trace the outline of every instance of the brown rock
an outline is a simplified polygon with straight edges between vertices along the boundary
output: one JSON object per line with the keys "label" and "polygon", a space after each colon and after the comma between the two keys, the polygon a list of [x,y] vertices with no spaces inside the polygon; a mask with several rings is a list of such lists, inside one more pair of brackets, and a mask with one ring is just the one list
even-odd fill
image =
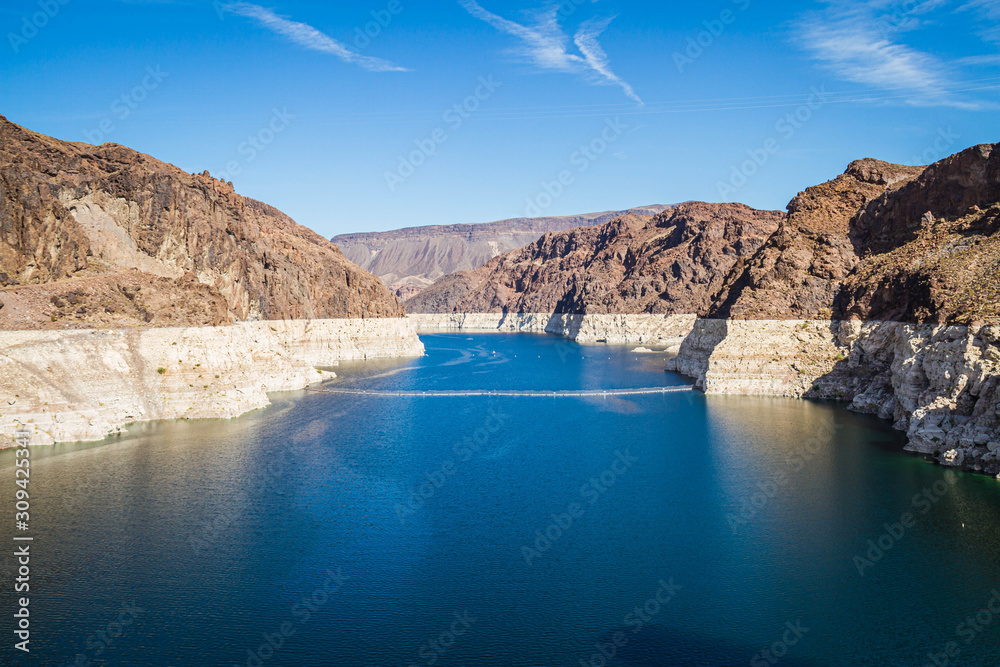
{"label": "brown rock", "polygon": [[841,283],[856,267],[858,258],[848,235],[851,220],[861,207],[888,190],[896,189],[922,172],[924,167],[907,167],[870,159],[853,162],[844,174],[829,182],[809,188],[790,201],[787,217],[773,237],[749,260],[730,275],[712,307],[710,317],[721,319],[827,319],[832,316],[834,299]]}
{"label": "brown rock", "polygon": [[341,235],[332,239],[350,260],[381,278],[402,300],[410,299],[437,280],[451,273],[478,269],[500,254],[523,247],[545,234],[586,226],[599,226],[629,212],[650,217],[671,207],[655,205],[622,211],[597,213],[563,217],[518,218],[479,224],[436,225],[406,228],[392,231]]}
{"label": "brown rock", "polygon": [[599,227],[587,227],[545,236],[527,247],[501,255],[479,270],[448,276],[406,303],[411,312],[495,312],[619,314],[624,313],[704,313],[735,263],[755,252],[776,229],[783,215],[779,212],[755,210],[741,204],[687,203],[650,218],[628,214]]}
{"label": "brown rock", "polygon": [[976,146],[932,165],[915,180],[870,202],[852,221],[851,238],[861,257],[858,269],[843,283],[835,314],[838,318],[957,324],[996,323],[1000,318],[1000,151],[994,145]]}
{"label": "brown rock", "polygon": [[[168,312],[155,311],[156,326],[174,326],[223,320],[365,317],[393,317],[403,315],[401,303],[377,279],[346,260],[336,246],[296,223],[273,207],[235,194],[231,187],[204,174],[196,176],[115,143],[97,147],[57,140],[23,129],[0,116],[0,281],[16,294],[13,301],[34,302],[39,286],[72,279],[81,281],[72,296],[82,302],[109,293],[115,285],[124,286],[133,295],[155,289],[161,300],[175,304]],[[153,315],[118,304],[116,312],[130,312],[138,323],[150,322]],[[28,322],[5,311],[0,328],[24,327]],[[100,310],[91,309],[73,325],[85,327]],[[35,325],[48,327],[38,310]],[[103,276],[107,279],[90,282],[84,279]]]}

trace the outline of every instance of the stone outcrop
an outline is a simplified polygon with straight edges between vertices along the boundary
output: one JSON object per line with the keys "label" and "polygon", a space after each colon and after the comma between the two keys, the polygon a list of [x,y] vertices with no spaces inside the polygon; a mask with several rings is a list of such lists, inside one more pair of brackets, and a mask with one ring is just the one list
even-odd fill
{"label": "stone outcrop", "polygon": [[236,194],[231,185],[205,174],[195,175],[113,143],[96,146],[61,141],[23,129],[0,116],[0,398],[0,440],[11,437],[18,424],[29,429],[32,444],[101,439],[133,422],[176,418],[232,417],[268,404],[267,392],[300,389],[331,376],[315,369],[349,359],[421,355],[424,348],[403,315],[402,305],[378,279],[349,262],[335,246],[268,205]]}
{"label": "stone outcrop", "polygon": [[830,399],[849,403],[852,410],[879,416],[907,433],[909,450],[930,455],[945,465],[962,466],[991,474],[1000,474],[1000,326],[973,327],[877,322],[699,320],[667,368],[694,378],[697,386],[710,394],[764,395]]}
{"label": "stone outcrop", "polygon": [[575,229],[558,234],[549,234],[523,249],[501,255],[479,270],[447,278],[406,302],[411,313],[437,312],[472,313],[481,312],[601,314],[703,314],[738,260],[752,255],[777,228],[783,214],[772,211],[759,211],[740,204],[686,203],[650,218],[627,214],[602,226]]}
{"label": "stone outcrop", "polygon": [[1000,473],[997,451],[1000,447],[1000,328],[993,326],[945,326],[892,323],[861,323],[854,321],[841,324],[839,336],[841,344],[850,349],[850,356],[823,380],[827,383],[843,386],[844,399],[852,402],[852,409],[893,420],[897,428],[908,433],[910,450],[932,455],[945,465],[960,465],[992,474]]}
{"label": "stone outcrop", "polygon": [[862,207],[886,192],[896,190],[922,172],[924,167],[907,167],[870,159],[853,162],[844,174],[829,182],[809,188],[795,197],[788,206],[788,214],[777,231],[752,258],[738,264],[714,300],[709,316],[716,319],[786,319],[829,318],[833,315],[834,300],[843,282],[858,265],[859,259],[849,236],[851,221]]}
{"label": "stone outcrop", "polygon": [[[117,144],[94,146],[57,140],[19,127],[0,116],[0,302],[0,329],[47,328],[57,329],[111,326],[170,326],[255,320],[354,317],[399,317],[403,307],[381,282],[347,260],[335,245],[296,223],[275,208],[234,193],[231,185],[204,174],[194,175]],[[128,305],[116,297],[107,309],[100,304],[114,291],[131,293]],[[69,293],[79,302],[72,309],[59,306]],[[136,303],[136,286],[144,293]]]}
{"label": "stone outcrop", "polygon": [[528,245],[543,235],[579,227],[600,225],[628,213],[650,217],[671,207],[655,205],[622,211],[597,213],[563,217],[519,218],[479,224],[440,225],[408,228],[386,232],[361,233],[340,235],[332,239],[350,260],[379,277],[401,298],[411,298],[442,277],[453,273],[478,269],[500,254]]}
{"label": "stone outcrop", "polygon": [[886,320],[920,323],[973,324],[1000,321],[1000,152],[994,144],[973,147],[928,167],[917,179],[868,203],[852,221],[851,238],[861,258],[858,269],[843,282],[838,300],[836,317],[841,319]]}
{"label": "stone outcrop", "polygon": [[668,363],[668,369],[695,378],[696,386],[707,393],[799,397],[806,395],[820,378],[833,370],[837,363],[845,358],[845,352],[838,343],[834,329],[829,321],[763,320],[699,320],[694,326],[691,334],[682,344],[679,355]]}
{"label": "stone outcrop", "polygon": [[852,222],[851,237],[861,255],[866,256],[888,252],[916,239],[921,229],[937,219],[957,220],[979,209],[1000,201],[1000,155],[995,144],[984,144],[969,148],[923,169],[917,178],[894,190],[889,191],[867,204]]}
{"label": "stone outcrop", "polygon": [[335,376],[316,367],[335,367],[340,361],[392,357],[415,357],[423,354],[423,347],[405,318],[254,322],[218,327],[159,328],[116,330],[27,331],[0,331],[0,394],[7,401],[0,404],[0,447],[8,445],[18,424],[28,427],[32,444],[99,440],[123,430],[129,423],[167,419],[231,418],[269,404],[268,392],[296,390]]}

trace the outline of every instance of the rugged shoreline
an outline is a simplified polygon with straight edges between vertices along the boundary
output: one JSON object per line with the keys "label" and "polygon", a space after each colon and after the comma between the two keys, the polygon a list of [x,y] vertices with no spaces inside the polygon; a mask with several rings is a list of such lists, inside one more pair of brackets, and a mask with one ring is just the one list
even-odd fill
{"label": "rugged shoreline", "polygon": [[893,422],[894,427],[908,434],[907,450],[932,456],[939,463],[994,475],[1000,474],[1000,327],[925,325],[884,322],[813,320],[707,320],[693,316],[494,314],[409,315],[417,331],[468,331],[541,332],[564,336],[581,343],[644,344],[677,349],[678,355],[668,362],[667,369],[693,378],[697,387],[707,393],[825,399],[847,403],[851,410],[875,415]]}
{"label": "rugged shoreline", "polygon": [[992,475],[1000,475],[1000,363],[1000,327],[923,325],[888,322],[832,321],[798,321],[700,320],[667,369],[695,378],[696,386],[710,394],[768,395],[835,400],[849,404],[850,410],[880,416],[908,435],[907,450],[928,455],[943,465],[963,468]]}
{"label": "rugged shoreline", "polygon": [[174,419],[232,418],[269,405],[268,392],[298,390],[335,376],[317,369],[350,360],[419,357],[425,351],[411,325],[403,318],[385,319],[297,320],[262,321],[226,326],[108,330],[0,331],[0,394],[8,399],[0,408],[0,448],[12,446],[12,437],[19,424],[29,428],[32,445],[101,440],[135,422]]}

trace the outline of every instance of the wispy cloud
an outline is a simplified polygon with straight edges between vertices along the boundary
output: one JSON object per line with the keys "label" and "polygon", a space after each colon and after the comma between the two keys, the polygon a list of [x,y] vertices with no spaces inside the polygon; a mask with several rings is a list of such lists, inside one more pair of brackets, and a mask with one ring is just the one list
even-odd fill
{"label": "wispy cloud", "polygon": [[986,25],[981,25],[980,35],[984,40],[992,42],[1000,42],[1000,0],[970,0],[961,7],[959,11],[966,11],[973,10],[979,15],[979,19]]}
{"label": "wispy cloud", "polygon": [[537,22],[532,26],[526,26],[504,18],[485,9],[475,0],[459,0],[460,4],[474,17],[488,23],[498,30],[518,38],[522,43],[516,50],[517,54],[542,69],[581,74],[594,84],[619,86],[627,96],[641,106],[643,102],[630,85],[611,70],[609,58],[596,39],[607,29],[614,17],[589,20],[580,25],[573,39],[579,53],[569,53],[570,38],[558,23],[558,5],[539,14]]}
{"label": "wispy cloud", "polygon": [[[867,3],[831,3],[825,10],[805,15],[794,24],[794,40],[825,68],[842,80],[885,89],[890,88],[913,93],[905,101],[916,106],[949,106],[967,109],[979,109],[982,105],[962,100],[949,90],[949,85],[956,78],[953,66],[926,52],[921,51],[893,38],[897,35],[886,33],[884,17],[878,12],[885,2],[876,1]],[[910,15],[899,17],[898,30],[904,31],[912,26],[906,24],[917,12],[911,10]],[[916,7],[928,10],[941,4],[932,0]]]}
{"label": "wispy cloud", "polygon": [[972,56],[959,59],[957,63],[964,66],[1000,66],[1000,54],[993,54],[995,55]]}
{"label": "wispy cloud", "polygon": [[276,14],[271,10],[254,4],[241,2],[223,5],[222,9],[227,12],[255,20],[264,27],[298,45],[307,49],[332,55],[347,63],[354,64],[372,72],[399,72],[408,70],[383,59],[365,56],[354,51],[310,25],[290,20]]}

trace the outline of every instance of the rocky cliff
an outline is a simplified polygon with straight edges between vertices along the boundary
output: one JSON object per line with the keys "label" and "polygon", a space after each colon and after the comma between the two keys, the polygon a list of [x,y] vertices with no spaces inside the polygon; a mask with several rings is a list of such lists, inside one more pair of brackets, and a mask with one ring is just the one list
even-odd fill
{"label": "rocky cliff", "polygon": [[870,159],[853,162],[844,174],[829,182],[809,188],[795,197],[788,206],[788,214],[775,233],[753,257],[739,263],[715,298],[710,314],[712,318],[739,319],[828,318],[832,316],[835,298],[842,283],[858,265],[858,255],[849,235],[851,221],[863,206],[888,191],[895,190],[921,173],[923,167],[906,167]]}
{"label": "rocky cliff", "polygon": [[892,322],[761,320],[699,320],[682,344],[679,355],[669,362],[668,369],[690,376],[705,393],[819,398],[849,403],[850,409],[892,421],[896,428],[908,434],[908,450],[924,454],[945,465],[960,466],[993,475],[1000,473],[1000,329],[996,326],[944,326]]}
{"label": "rocky cliff", "polygon": [[627,213],[652,216],[670,207],[657,205],[615,212],[606,212],[563,217],[520,218],[480,224],[415,227],[386,232],[339,235],[332,239],[349,259],[382,279],[401,298],[410,298],[444,276],[452,273],[477,269],[498,255],[527,245],[545,234],[564,231],[575,227],[600,225]]}
{"label": "rocky cliff", "polygon": [[6,399],[0,410],[0,448],[10,446],[18,424],[28,429],[32,445],[98,440],[122,431],[130,423],[169,419],[232,418],[269,404],[268,392],[297,390],[336,376],[318,370],[347,360],[421,356],[424,349],[408,322],[400,317],[326,320],[264,321],[217,327],[141,328],[120,330],[0,331],[0,395]]}
{"label": "rocky cliff", "polygon": [[997,321],[1000,316],[1000,151],[996,144],[973,147],[930,166],[918,178],[869,202],[852,220],[850,238],[860,257],[858,269],[844,281],[838,297],[835,316],[841,319],[882,320],[922,323],[972,324]]}
{"label": "rocky cliff", "polygon": [[20,127],[0,117],[0,329],[124,326],[173,326],[281,319],[402,316],[401,303],[375,278],[347,260],[336,246],[267,205],[234,193],[231,185],[204,174],[196,176],[115,143],[93,146],[56,140]]}
{"label": "rocky cliff", "polygon": [[[719,314],[753,318],[698,321],[668,368],[692,376],[705,392],[774,395],[831,399],[848,402],[853,410],[879,415],[909,435],[908,449],[930,455],[941,464],[1000,474],[1000,215],[1000,152],[994,144],[972,147],[914,174],[879,163],[881,194],[866,193],[845,230],[835,236],[841,257],[851,244],[853,269],[824,285],[803,278],[811,273],[788,271],[782,286],[802,284],[804,299],[790,309],[782,287],[775,288],[775,271],[767,281],[736,281]],[[798,321],[787,317],[790,312],[819,313],[815,294],[832,295],[835,320]]]}
{"label": "rocky cliff", "polygon": [[449,276],[407,302],[408,309],[414,313],[481,312],[607,314],[703,314],[739,259],[749,257],[775,232],[783,215],[779,212],[755,210],[740,204],[685,203],[651,218],[628,214],[602,225],[546,235],[527,247],[502,255],[477,271]]}

